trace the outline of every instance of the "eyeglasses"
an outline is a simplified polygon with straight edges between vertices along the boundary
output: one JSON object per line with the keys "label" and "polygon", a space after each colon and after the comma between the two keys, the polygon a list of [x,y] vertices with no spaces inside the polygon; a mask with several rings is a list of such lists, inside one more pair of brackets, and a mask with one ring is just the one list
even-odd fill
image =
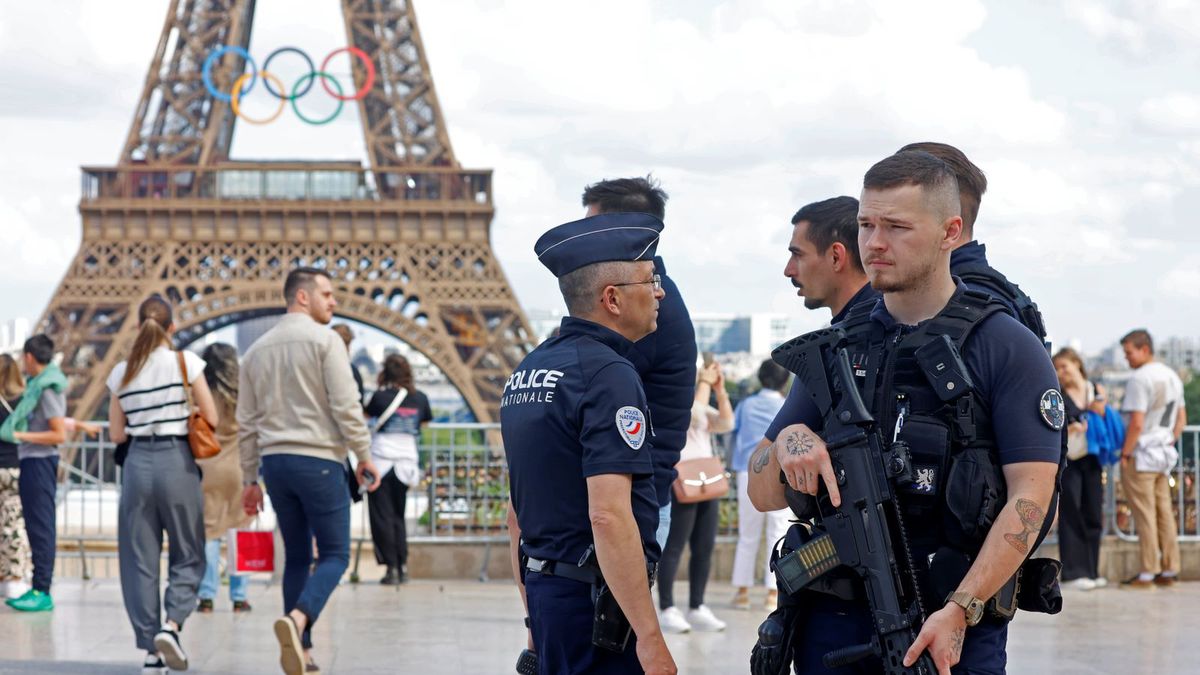
{"label": "eyeglasses", "polygon": [[615,286],[639,285],[646,284],[652,284],[655,292],[662,290],[661,275],[655,274],[650,280],[635,282],[630,282],[610,284],[610,285]]}

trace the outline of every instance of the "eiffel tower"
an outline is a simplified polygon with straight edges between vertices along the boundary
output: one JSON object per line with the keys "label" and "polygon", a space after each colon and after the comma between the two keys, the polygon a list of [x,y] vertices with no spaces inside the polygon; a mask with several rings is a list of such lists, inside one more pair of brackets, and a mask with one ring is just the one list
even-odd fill
{"label": "eiffel tower", "polygon": [[[204,83],[204,61],[222,46],[249,48],[255,0],[172,0],[134,118],[116,167],[83,167],[82,244],[39,323],[63,353],[63,368],[70,377],[69,408],[78,418],[89,419],[106,399],[105,376],[128,352],[137,333],[136,306],[153,293],[167,298],[176,309],[177,343],[181,345],[234,322],[283,311],[282,280],[293,266],[307,265],[325,269],[333,276],[339,315],[379,328],[426,355],[456,387],[479,422],[498,421],[498,404],[504,381],[532,346],[531,329],[491,248],[492,171],[462,169],[450,144],[411,0],[341,0],[348,45],[361,50],[367,59],[351,58],[354,85],[366,94],[357,101],[369,162],[259,162],[230,160],[229,150],[237,117],[229,101],[215,97]],[[230,92],[239,75],[252,72],[234,48],[209,64],[215,91]]]}

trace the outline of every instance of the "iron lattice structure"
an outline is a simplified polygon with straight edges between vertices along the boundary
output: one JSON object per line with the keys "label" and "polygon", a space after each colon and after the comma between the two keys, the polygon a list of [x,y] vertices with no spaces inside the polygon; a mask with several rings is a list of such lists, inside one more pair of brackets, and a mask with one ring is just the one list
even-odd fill
{"label": "iron lattice structure", "polygon": [[[489,227],[494,214],[490,170],[463,170],[453,155],[410,0],[341,0],[348,40],[371,58],[378,73],[373,88],[358,103],[370,167],[353,162],[233,162],[228,155],[236,119],[229,105],[211,96],[200,78],[204,60],[218,45],[248,46],[255,0],[173,0],[117,167],[84,167],[81,210],[82,245],[38,326],[58,344],[71,385],[69,397],[74,416],[90,418],[105,400],[104,376],[127,354],[137,333],[136,308],[144,298],[160,293],[176,307],[177,342],[184,344],[230,323],[283,310],[282,281],[288,270],[302,264],[326,269],[333,276],[339,315],[380,328],[425,354],[454,383],[479,421],[496,421],[503,382],[532,346],[529,325],[492,250]],[[227,92],[244,67],[237,54],[226,54],[212,70],[217,89]],[[363,66],[356,59],[352,75],[359,88],[367,82]]]}

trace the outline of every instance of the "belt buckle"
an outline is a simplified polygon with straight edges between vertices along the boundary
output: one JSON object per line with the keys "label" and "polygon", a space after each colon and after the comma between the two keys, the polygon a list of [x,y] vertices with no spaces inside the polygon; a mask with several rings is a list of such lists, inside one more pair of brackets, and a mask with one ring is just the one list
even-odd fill
{"label": "belt buckle", "polygon": [[527,569],[534,572],[542,573],[547,564],[547,561],[529,558],[527,562]]}

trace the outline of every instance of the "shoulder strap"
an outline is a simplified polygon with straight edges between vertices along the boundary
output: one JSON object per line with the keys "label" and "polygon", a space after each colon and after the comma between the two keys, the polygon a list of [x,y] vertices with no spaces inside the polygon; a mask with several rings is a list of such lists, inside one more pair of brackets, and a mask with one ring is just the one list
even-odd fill
{"label": "shoulder strap", "polygon": [[408,396],[408,391],[404,388],[399,388],[395,396],[384,411],[378,418],[376,423],[372,429],[372,433],[378,433],[386,423],[393,415],[395,411],[403,400]]}
{"label": "shoulder strap", "polygon": [[0,403],[7,411],[11,416],[13,413],[13,409],[6,399],[2,396],[0,396]]}
{"label": "shoulder strap", "polygon": [[176,351],[177,357],[183,381],[183,385],[187,402],[189,413],[194,409],[192,398],[191,388],[188,375],[185,357],[182,351]]}
{"label": "shoulder strap", "polygon": [[966,289],[953,296],[945,309],[930,321],[925,328],[927,333],[947,335],[961,353],[966,340],[978,325],[994,314],[1006,311],[1004,305],[985,293],[970,289]]}

